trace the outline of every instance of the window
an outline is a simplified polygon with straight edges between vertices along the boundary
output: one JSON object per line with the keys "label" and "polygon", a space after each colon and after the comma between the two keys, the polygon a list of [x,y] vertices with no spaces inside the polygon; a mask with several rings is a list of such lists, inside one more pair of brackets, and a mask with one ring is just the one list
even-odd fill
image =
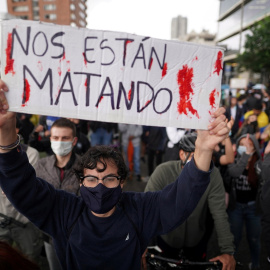
{"label": "window", "polygon": [[55,10],[56,10],[56,5],[52,4],[48,4],[50,5],[44,5],[44,10],[48,11]]}
{"label": "window", "polygon": [[70,10],[74,11],[76,8],[74,4],[70,4]]}
{"label": "window", "polygon": [[80,9],[85,10],[85,7],[80,1],[79,5]]}
{"label": "window", "polygon": [[80,10],[79,14],[82,19],[86,18],[85,17],[85,14],[81,11]]}
{"label": "window", "polygon": [[24,20],[28,20],[28,16],[24,15],[26,16],[20,16],[20,18]]}
{"label": "window", "polygon": [[26,2],[26,0],[12,0],[13,3],[22,2]]}
{"label": "window", "polygon": [[52,20],[56,20],[57,19],[57,15],[55,14],[47,14],[43,17],[45,17],[45,19]]}
{"label": "window", "polygon": [[73,27],[76,27],[76,23],[72,22],[71,23],[70,25]]}
{"label": "window", "polygon": [[16,12],[28,12],[29,11],[29,7],[27,6],[15,6],[17,7],[13,7],[13,11]]}
{"label": "window", "polygon": [[72,13],[71,14],[71,18],[72,20],[76,20],[76,15]]}
{"label": "window", "polygon": [[80,25],[84,27],[86,24],[83,20],[81,20],[79,21]]}

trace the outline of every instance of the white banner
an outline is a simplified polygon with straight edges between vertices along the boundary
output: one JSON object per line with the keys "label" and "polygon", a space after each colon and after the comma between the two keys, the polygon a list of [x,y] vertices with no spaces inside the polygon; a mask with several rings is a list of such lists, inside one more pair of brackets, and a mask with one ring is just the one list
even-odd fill
{"label": "white banner", "polygon": [[210,118],[210,113],[218,107],[220,98],[223,54],[222,48],[175,41],[162,40],[125,33],[84,29],[25,20],[1,21],[1,76],[11,90],[7,95],[11,111],[33,114],[57,116],[109,122],[202,129],[206,129]]}

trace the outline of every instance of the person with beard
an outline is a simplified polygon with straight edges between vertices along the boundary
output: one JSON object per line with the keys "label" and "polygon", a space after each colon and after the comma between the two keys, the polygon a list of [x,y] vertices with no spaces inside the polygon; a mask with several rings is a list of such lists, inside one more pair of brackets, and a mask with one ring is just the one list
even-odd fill
{"label": "person with beard", "polygon": [[250,249],[251,257],[250,269],[255,270],[260,269],[260,252],[261,248],[260,244],[261,230],[261,211],[259,201],[259,197],[261,185],[261,156],[258,141],[254,135],[246,134],[240,137],[236,143],[237,153],[234,164],[228,165],[228,174],[231,178],[227,190],[230,195],[229,200],[228,212],[230,225],[231,225],[231,231],[234,236],[234,241],[236,248],[236,252],[239,247],[242,235],[243,227],[246,226],[246,235]]}
{"label": "person with beard", "polygon": [[[16,113],[8,111],[9,107],[4,91],[8,91],[6,84],[0,79],[0,135],[0,184],[6,195],[16,208],[42,230],[52,237],[59,260],[63,269],[67,270],[86,269],[104,269],[131,270],[140,269],[141,257],[149,242],[154,236],[166,233],[178,226],[191,214],[208,186],[213,165],[211,161],[214,147],[228,136],[232,126],[232,120],[228,123],[224,115],[225,109],[221,107],[211,114],[212,118],[206,130],[199,130],[194,155],[191,161],[187,163],[175,182],[159,192],[140,193],[136,192],[122,192],[122,188],[128,173],[122,154],[110,146],[98,146],[92,147],[81,158],[74,170],[80,185],[80,196],[56,188],[48,182],[37,177],[34,168],[30,165],[26,155],[20,147],[15,128]],[[60,161],[64,161],[63,154],[68,152],[75,144],[74,134],[66,135],[64,144],[59,133],[55,138],[52,129],[52,148],[61,157]],[[55,163],[61,172],[62,164]]]}

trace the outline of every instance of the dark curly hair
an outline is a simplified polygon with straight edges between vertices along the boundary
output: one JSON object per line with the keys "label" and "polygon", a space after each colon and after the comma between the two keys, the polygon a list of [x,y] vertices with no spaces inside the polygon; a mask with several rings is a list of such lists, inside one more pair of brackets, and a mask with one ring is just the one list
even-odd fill
{"label": "dark curly hair", "polygon": [[121,183],[123,183],[125,179],[126,180],[128,173],[128,169],[126,165],[121,152],[114,147],[110,146],[102,145],[96,145],[98,146],[90,147],[89,149],[80,159],[73,168],[73,171],[77,177],[81,184],[81,178],[84,174],[84,169],[97,169],[97,164],[100,163],[104,166],[103,167],[98,169],[97,172],[102,172],[106,170],[107,166],[107,162],[110,162],[114,164],[117,168],[117,172],[118,174],[121,178]]}

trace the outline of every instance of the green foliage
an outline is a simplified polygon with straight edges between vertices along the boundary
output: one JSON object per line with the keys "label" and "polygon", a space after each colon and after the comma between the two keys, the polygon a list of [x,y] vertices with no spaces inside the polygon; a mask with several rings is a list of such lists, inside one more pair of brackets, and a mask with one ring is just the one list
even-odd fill
{"label": "green foliage", "polygon": [[244,52],[237,57],[237,61],[239,65],[239,70],[250,70],[254,72],[270,71],[270,17],[266,17],[266,18],[259,22],[254,25],[250,28],[251,34],[246,36],[246,41],[244,47]]}

